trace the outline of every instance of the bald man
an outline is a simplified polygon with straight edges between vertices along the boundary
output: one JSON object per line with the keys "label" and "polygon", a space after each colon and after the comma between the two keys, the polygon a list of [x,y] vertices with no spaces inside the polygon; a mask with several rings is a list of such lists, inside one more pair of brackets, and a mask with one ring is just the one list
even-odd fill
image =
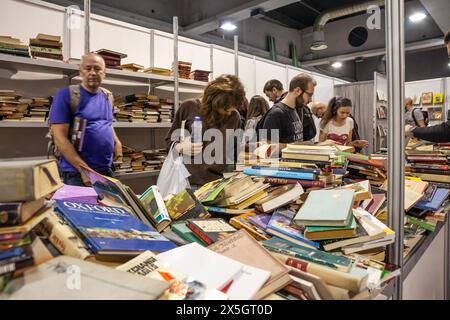
{"label": "bald man", "polygon": [[327,108],[327,104],[322,102],[314,102],[312,105],[311,110],[313,114],[313,118],[317,132],[315,138],[314,137],[313,142],[319,142],[320,130],[320,123],[321,119]]}
{"label": "bald man", "polygon": [[[60,169],[64,183],[69,185],[90,186],[89,178],[81,172],[81,165],[86,166],[104,175],[113,176],[111,168],[113,160],[122,156],[122,145],[112,126],[113,118],[112,93],[100,86],[105,77],[105,63],[101,55],[91,53],[82,57],[80,68],[80,74],[82,81],[81,85],[67,87],[59,90],[55,96],[53,101],[49,118],[54,142],[62,155],[60,162]],[[87,124],[81,151],[77,150],[72,143],[69,137],[70,128],[74,125],[74,121],[83,121],[87,119]]]}

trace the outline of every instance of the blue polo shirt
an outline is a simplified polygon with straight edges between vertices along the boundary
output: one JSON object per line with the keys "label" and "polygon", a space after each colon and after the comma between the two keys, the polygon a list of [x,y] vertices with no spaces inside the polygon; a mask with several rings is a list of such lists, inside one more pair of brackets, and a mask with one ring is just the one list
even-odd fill
{"label": "blue polo shirt", "polygon": [[[97,171],[105,170],[111,167],[113,159],[114,145],[114,138],[112,126],[113,118],[113,110],[108,101],[105,94],[100,90],[94,94],[89,92],[80,86],[80,102],[75,116],[88,120],[81,157],[91,168]],[[59,90],[54,98],[49,118],[50,124],[72,123],[74,116],[72,116],[70,108],[70,93],[69,88],[64,88]],[[77,170],[67,161],[62,157],[60,161],[60,168],[62,172],[77,172]]]}

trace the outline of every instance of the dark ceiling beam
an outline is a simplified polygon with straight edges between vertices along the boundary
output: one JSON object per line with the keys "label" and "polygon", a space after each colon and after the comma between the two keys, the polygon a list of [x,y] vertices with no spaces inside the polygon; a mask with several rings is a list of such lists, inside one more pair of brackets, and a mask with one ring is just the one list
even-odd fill
{"label": "dark ceiling beam", "polygon": [[[277,22],[287,27],[298,29],[302,29],[306,27],[306,25],[301,22],[290,17],[276,10],[269,12],[266,15],[267,18],[270,18],[271,22]],[[272,21],[273,20],[274,20],[276,21]]]}
{"label": "dark ceiling beam", "polygon": [[[310,60],[301,60],[301,66],[305,66],[314,67],[318,66],[332,63],[336,61],[346,61],[353,60],[359,57],[372,57],[384,55],[386,52],[386,48],[380,48],[363,51],[359,51],[337,56],[332,56],[318,59]],[[405,52],[413,52],[427,50],[432,50],[438,48],[444,47],[444,43],[442,38],[435,38],[421,41],[413,42],[405,45]]]}
{"label": "dark ceiling beam", "polygon": [[298,0],[253,0],[244,2],[242,5],[233,8],[218,15],[212,16],[192,24],[184,27],[183,32],[188,35],[199,35],[218,29],[222,21],[229,20],[235,22],[241,21],[249,18],[253,9],[262,9],[267,12],[286,6],[293,3],[298,2]]}

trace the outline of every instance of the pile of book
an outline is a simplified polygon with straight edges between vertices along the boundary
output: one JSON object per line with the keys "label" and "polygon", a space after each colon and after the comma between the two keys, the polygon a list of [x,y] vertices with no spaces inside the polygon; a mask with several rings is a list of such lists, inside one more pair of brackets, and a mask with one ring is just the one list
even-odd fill
{"label": "pile of book", "polygon": [[21,42],[20,39],[9,37],[11,36],[0,36],[0,53],[3,54],[7,54],[25,57],[30,57],[29,48],[29,46]]}
{"label": "pile of book", "polygon": [[23,120],[28,121],[35,121],[42,122],[46,121],[49,115],[50,110],[51,106],[51,98],[32,98],[29,104],[28,111]]}
{"label": "pile of book", "polygon": [[142,72],[144,70],[144,66],[138,64],[132,63],[128,63],[130,64],[125,64],[120,66],[122,70],[126,71],[137,72]]}
{"label": "pile of book", "polygon": [[159,171],[161,168],[167,156],[167,150],[165,149],[156,149],[152,150],[143,150],[143,152],[145,159],[144,166],[145,164],[145,171]]}
{"label": "pile of book", "polygon": [[144,93],[135,94],[126,96],[124,101],[119,97],[115,97],[115,108],[114,112],[116,120],[120,122],[141,122],[154,123],[159,122],[159,118],[160,114],[159,110],[160,108],[160,102],[158,97],[153,95],[148,95]]}
{"label": "pile of book", "polygon": [[384,184],[387,178],[387,172],[385,162],[380,160],[360,157],[349,156],[351,157],[347,157],[347,169],[349,173],[347,177],[356,180],[370,180],[371,185],[380,187]]}
{"label": "pile of book", "polygon": [[199,70],[195,70],[190,73],[190,79],[192,79],[198,81],[208,82],[209,80],[209,75],[211,72],[209,71]]}
{"label": "pile of book", "polygon": [[161,98],[160,101],[160,105],[161,103],[160,110],[159,108],[161,122],[170,123],[172,122],[174,115],[174,103],[173,99],[167,98]]}
{"label": "pile of book", "polygon": [[[180,78],[185,79],[190,79],[191,69],[192,63],[188,62],[180,61],[178,63],[178,73]],[[173,66],[172,68],[172,75],[173,73]]]}
{"label": "pile of book", "polygon": [[418,145],[409,145],[406,151],[406,159],[408,163],[406,167],[406,172],[419,178],[426,181],[439,183],[450,184],[450,143],[436,145],[430,144],[418,143]]}
{"label": "pile of book", "polygon": [[123,145],[123,157],[114,161],[115,171],[118,175],[119,174],[148,171],[159,171],[167,155],[167,153],[165,149],[148,150],[140,151]]}
{"label": "pile of book", "polygon": [[126,58],[128,56],[125,54],[106,49],[101,49],[97,51],[96,52],[96,53],[103,57],[104,61],[105,59],[106,68],[115,69],[119,69],[120,71],[121,67],[122,63],[121,64],[122,59]]}
{"label": "pile of book", "polygon": [[36,38],[30,40],[30,51],[33,58],[47,59],[54,60],[58,60],[62,61],[63,59],[62,48],[63,44],[62,44],[60,36],[56,36],[44,34],[38,34]]}
{"label": "pile of book", "polygon": [[[38,248],[32,229],[47,217],[51,209],[47,206],[46,197],[62,186],[59,176],[58,167],[56,161],[50,160],[42,161],[0,161],[0,187],[2,191],[0,195],[0,291],[6,282],[21,274],[30,267],[38,263],[38,259],[34,257],[34,253]],[[49,176],[53,181],[49,184]]]}
{"label": "pile of book", "polygon": [[144,73],[148,73],[157,75],[166,76],[170,76],[171,74],[171,70],[169,69],[160,68],[156,67],[150,67],[143,70]]}
{"label": "pile of book", "polygon": [[22,97],[13,90],[0,90],[0,120],[5,121],[18,121],[22,120],[27,112],[28,108],[28,104],[19,99]]}

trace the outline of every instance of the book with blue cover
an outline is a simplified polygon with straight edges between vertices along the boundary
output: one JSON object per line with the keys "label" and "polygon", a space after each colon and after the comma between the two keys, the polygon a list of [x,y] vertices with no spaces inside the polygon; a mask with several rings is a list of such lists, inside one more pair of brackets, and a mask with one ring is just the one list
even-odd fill
{"label": "book with blue cover", "polygon": [[86,243],[96,256],[135,256],[146,250],[157,252],[164,252],[173,249],[176,245],[161,235],[152,227],[147,225],[140,221],[129,212],[123,208],[88,204],[56,200],[56,206],[58,211],[71,226],[76,229]]}
{"label": "book with blue cover", "polygon": [[434,193],[433,198],[429,201],[419,201],[414,207],[419,209],[426,210],[437,211],[442,205],[444,201],[448,198],[450,191],[450,190],[446,189],[438,188]]}
{"label": "book with blue cover", "polygon": [[316,176],[314,173],[299,172],[287,171],[282,171],[274,169],[257,169],[247,168],[243,170],[243,173],[247,175],[260,176],[268,177],[285,178],[290,179],[311,180],[315,180]]}
{"label": "book with blue cover", "polygon": [[283,210],[278,210],[274,212],[267,226],[266,231],[269,234],[281,238],[299,245],[306,246],[312,248],[320,248],[320,243],[306,239],[304,236],[304,228],[298,226],[293,224],[292,222],[295,215],[294,211],[287,209]]}
{"label": "book with blue cover", "polygon": [[305,168],[301,168],[281,167],[274,166],[256,165],[252,165],[252,169],[259,170],[273,170],[291,172],[310,173],[317,175],[321,173],[320,169]]}

